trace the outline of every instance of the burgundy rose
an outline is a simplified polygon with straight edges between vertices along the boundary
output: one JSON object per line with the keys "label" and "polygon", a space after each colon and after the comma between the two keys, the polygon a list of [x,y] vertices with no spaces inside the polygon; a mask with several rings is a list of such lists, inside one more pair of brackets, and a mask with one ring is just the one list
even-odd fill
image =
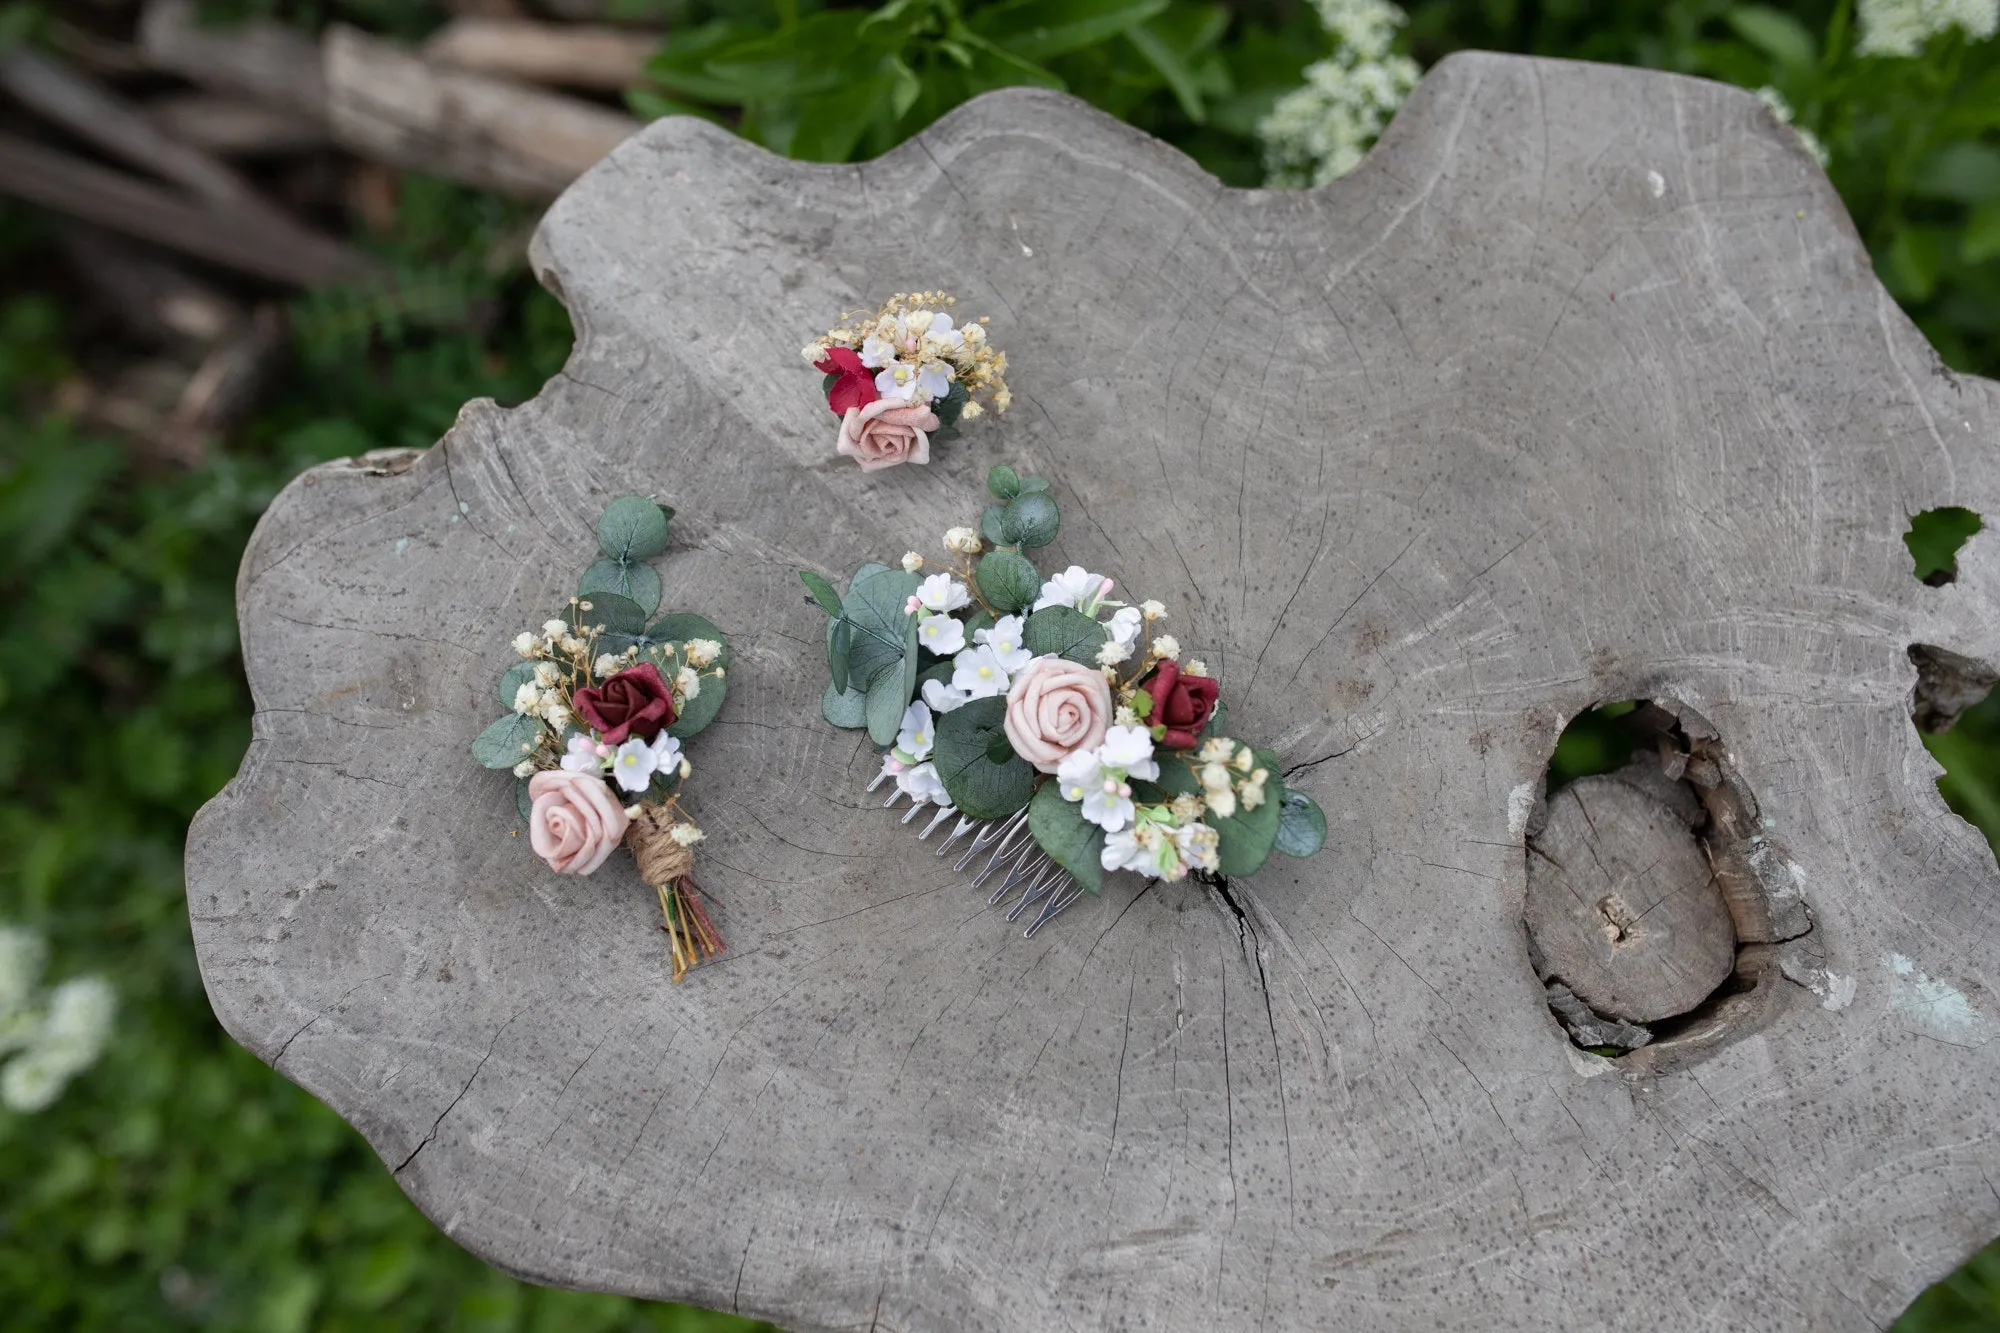
{"label": "burgundy rose", "polygon": [[844,417],[849,410],[865,407],[880,397],[872,372],[862,365],[858,352],[847,346],[835,346],[829,349],[827,356],[815,364],[815,368],[825,374],[839,377],[827,392],[829,406],[835,415]]}
{"label": "burgundy rose", "polygon": [[574,698],[577,711],[601,736],[606,745],[619,745],[632,737],[650,741],[677,718],[670,687],[653,663],[642,663],[608,677],[600,686],[577,689]]}
{"label": "burgundy rose", "polygon": [[1188,749],[1196,745],[1199,734],[1211,717],[1219,697],[1219,682],[1211,677],[1185,675],[1176,662],[1163,661],[1140,686],[1153,700],[1153,708],[1144,721],[1150,726],[1166,728],[1156,743],[1168,749]]}

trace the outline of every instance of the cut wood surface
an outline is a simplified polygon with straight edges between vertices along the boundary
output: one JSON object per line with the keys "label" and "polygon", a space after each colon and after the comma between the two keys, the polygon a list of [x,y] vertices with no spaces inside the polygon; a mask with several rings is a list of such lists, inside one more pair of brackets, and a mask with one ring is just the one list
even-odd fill
{"label": "cut wood surface", "polygon": [[531,201],[549,200],[640,127],[637,119],[590,102],[491,76],[435,67],[403,49],[345,25],[333,25],[324,37],[325,73],[333,135],[342,146],[362,156]]}
{"label": "cut wood surface", "polygon": [[[276,500],[247,551],[238,589],[256,731],[240,774],[191,830],[189,901],[208,992],[230,1032],[358,1125],[424,1211],[478,1254],[537,1280],[735,1308],[796,1329],[1876,1329],[2000,1228],[2000,871],[1980,835],[1946,809],[1911,717],[1915,642],[2000,663],[2000,535],[1974,535],[1949,586],[1920,584],[1902,541],[1910,513],[1949,504],[2000,515],[2000,386],[1950,373],[1880,286],[1832,187],[1793,135],[1747,92],[1636,70],[1465,53],[1434,69],[1357,172],[1313,193],[1231,192],[1166,147],[1057,93],[985,96],[876,163],[787,163],[696,119],[662,120],[620,147],[549,210],[533,256],[579,328],[571,364],[524,407],[475,402],[421,461],[355,460],[310,471]],[[1002,461],[1054,478],[1066,523],[1048,561],[1083,564],[1169,606],[1178,640],[1216,668],[1241,732],[1269,738],[1332,828],[1321,854],[1216,889],[1120,877],[1028,941],[861,790],[877,764],[864,740],[820,721],[823,622],[794,575],[893,557],[977,516],[985,468]],[[704,884],[720,901],[727,956],[671,987],[653,900],[623,857],[586,881],[553,877],[527,851],[506,777],[470,763],[511,639],[567,596],[605,500],[638,489],[678,508],[664,602],[711,616],[735,647],[729,706],[692,749]],[[1714,781],[1769,921],[1704,1038],[1602,1059],[1570,1043],[1529,960],[1526,837],[1561,726],[1597,701],[1669,702],[1687,736],[1686,781]],[[798,349],[844,311],[940,285],[992,320],[1017,400],[922,467],[866,476],[832,452],[834,422]]]}

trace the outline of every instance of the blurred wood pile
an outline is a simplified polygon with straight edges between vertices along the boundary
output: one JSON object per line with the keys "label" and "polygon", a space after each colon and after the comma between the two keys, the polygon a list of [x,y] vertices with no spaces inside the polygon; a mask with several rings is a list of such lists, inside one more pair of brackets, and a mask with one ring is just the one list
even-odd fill
{"label": "blurred wood pile", "polygon": [[518,0],[455,0],[454,18],[417,49],[335,23],[317,41],[298,28],[267,20],[217,28],[200,24],[193,0],[80,0],[59,10],[52,49],[15,48],[0,56],[0,192],[64,215],[59,244],[77,279],[147,353],[88,383],[66,386],[64,407],[85,422],[128,434],[158,460],[193,465],[212,441],[245,415],[282,358],[287,339],[282,300],[288,291],[387,275],[347,234],[393,226],[399,172],[425,172],[530,203],[546,203],[640,125],[619,103],[664,34],[597,23],[603,0],[549,0],[532,11]]}

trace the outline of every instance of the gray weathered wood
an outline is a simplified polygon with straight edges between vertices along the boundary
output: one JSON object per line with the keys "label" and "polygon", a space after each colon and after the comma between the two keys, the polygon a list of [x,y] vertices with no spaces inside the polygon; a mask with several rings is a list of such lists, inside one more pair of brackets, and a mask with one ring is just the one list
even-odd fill
{"label": "gray weathered wood", "polygon": [[[1901,541],[1908,513],[1948,503],[2000,514],[2000,389],[1947,372],[1879,285],[1830,185],[1789,131],[1742,91],[1635,70],[1462,54],[1436,68],[1355,175],[1312,194],[1232,193],[1172,151],[1059,95],[1017,91],[983,98],[879,162],[838,168],[783,162],[695,120],[661,122],[621,147],[552,207],[534,257],[579,326],[572,363],[534,401],[508,412],[477,401],[428,457],[321,467],[277,499],[246,554],[239,590],[257,726],[242,772],[191,831],[189,898],[206,984],[228,1030],[354,1122],[438,1225],[484,1256],[538,1279],[757,1312],[797,1329],[1862,1329],[1877,1326],[1999,1228],[2000,902],[1992,853],[1943,803],[1911,719],[1913,642],[2000,662],[2000,537],[1974,536],[1951,586],[1920,585]],[[819,720],[822,624],[792,570],[846,571],[976,516],[982,470],[1003,459],[1055,477],[1066,524],[1049,558],[1106,571],[1170,605],[1179,640],[1219,669],[1238,730],[1270,740],[1331,817],[1328,849],[1218,894],[1122,877],[1028,942],[860,793],[874,756]],[[1527,956],[1524,834],[1562,723],[1599,699],[1669,700],[1708,720],[1811,931],[1743,950],[1756,975],[1701,1043],[1607,1061],[1567,1042]],[[722,899],[727,960],[671,988],[648,897],[623,858],[583,883],[545,874],[518,836],[507,780],[467,762],[510,637],[570,589],[604,500],[640,488],[679,507],[665,601],[711,615],[737,646],[728,710],[693,748],[706,884]],[[942,285],[994,320],[1018,401],[929,466],[866,477],[832,452],[832,420],[796,349],[837,314],[899,289]]]}

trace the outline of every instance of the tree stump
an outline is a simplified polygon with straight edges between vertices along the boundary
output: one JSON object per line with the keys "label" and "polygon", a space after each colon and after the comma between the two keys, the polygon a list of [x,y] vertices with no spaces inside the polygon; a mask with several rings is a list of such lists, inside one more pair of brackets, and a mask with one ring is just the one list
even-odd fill
{"label": "tree stump", "polygon": [[[358,1126],[426,1214],[473,1251],[536,1280],[734,1308],[801,1329],[1876,1328],[1999,1228],[2000,911],[1993,854],[1943,803],[1911,717],[1919,643],[1985,671],[2000,660],[2000,541],[1973,537],[1951,585],[1921,585],[1901,540],[1911,512],[1946,504],[2000,513],[2000,389],[1948,372],[1880,286],[1834,191],[1789,130],[1740,90],[1638,70],[1468,54],[1434,69],[1360,171],[1314,193],[1231,192],[1167,147],[1057,94],[989,95],[883,159],[854,167],[783,162],[693,118],[656,123],[579,181],[548,213],[533,254],[579,331],[567,370],[518,410],[475,401],[432,452],[318,467],[278,497],[247,551],[238,593],[257,726],[241,772],[192,829],[188,888],[212,1002],[231,1033]],[[1244,733],[1274,738],[1295,784],[1330,812],[1326,851],[1214,890],[1124,877],[1029,940],[867,798],[870,748],[820,721],[822,623],[792,571],[839,572],[976,517],[983,470],[1004,460],[1055,478],[1067,523],[1055,551],[1169,603],[1180,642],[1216,667]],[[624,858],[583,882],[553,877],[526,852],[506,777],[468,761],[511,637],[565,597],[604,500],[637,489],[679,508],[665,603],[709,614],[737,647],[728,707],[697,748],[704,884],[721,900],[727,959],[672,988],[651,897]],[[1596,701],[1647,697],[1676,718],[1736,849],[1737,989],[1692,1029],[1614,1059],[1580,1050],[1551,1011],[1524,926],[1531,824],[1561,726]],[[1017,403],[928,466],[868,477],[832,454],[832,421],[797,349],[843,310],[938,285],[993,316]]]}

